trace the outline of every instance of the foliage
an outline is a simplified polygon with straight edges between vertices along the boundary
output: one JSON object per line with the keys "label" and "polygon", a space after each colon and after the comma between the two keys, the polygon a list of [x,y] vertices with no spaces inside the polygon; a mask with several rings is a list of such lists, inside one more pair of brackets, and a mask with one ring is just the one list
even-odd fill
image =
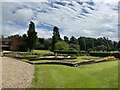
{"label": "foliage", "polygon": [[78,42],[80,46],[80,50],[82,50],[86,51],[86,47],[85,38],[83,37],[79,37],[78,40]]}
{"label": "foliage", "polygon": [[26,52],[28,49],[28,47],[26,43],[24,42],[22,42],[19,46],[19,51]]}
{"label": "foliage", "polygon": [[118,43],[117,49],[120,50],[120,40]]}
{"label": "foliage", "polygon": [[109,56],[104,58],[106,60],[111,60],[116,58],[113,56]]}
{"label": "foliage", "polygon": [[45,38],[44,44],[45,50],[51,50],[51,47],[52,39],[50,38],[46,39]]}
{"label": "foliage", "polygon": [[22,37],[22,42],[19,47],[19,50],[22,51],[28,51],[29,50],[30,51],[34,49],[36,48],[34,47],[39,47],[40,45],[37,38],[37,32],[35,30],[35,26],[33,22],[31,21],[30,20],[29,29],[27,32],[27,36],[25,33]]}
{"label": "foliage", "polygon": [[67,43],[69,43],[69,38],[66,36],[64,36],[64,41]]}
{"label": "foliage", "polygon": [[78,44],[69,44],[69,49],[71,50],[75,50],[79,52],[80,52],[79,46],[80,47]]}
{"label": "foliage", "polygon": [[22,42],[19,47],[19,51],[27,52],[26,51],[28,50],[27,39],[27,35],[25,34],[23,34],[22,38]]}
{"label": "foliage", "polygon": [[112,52],[90,52],[90,54],[89,52],[90,56],[97,56],[101,57],[114,56],[116,58],[120,58],[120,52],[114,52],[116,53]]}
{"label": "foliage", "polygon": [[27,32],[28,38],[27,36],[27,41],[28,49],[31,51],[33,48],[34,50],[37,42],[37,32],[35,30],[35,26],[33,22],[31,21],[30,20],[29,29]]}
{"label": "foliage", "polygon": [[77,40],[73,35],[70,39],[69,43],[72,44],[78,44],[78,41]]}
{"label": "foliage", "polygon": [[55,50],[68,50],[69,47],[67,43],[63,41],[60,41],[56,43],[55,46]]}
{"label": "foliage", "polygon": [[98,51],[107,51],[107,47],[104,45],[99,45],[101,46],[97,46],[96,49]]}
{"label": "foliage", "polygon": [[52,42],[52,46],[51,51],[54,51],[55,49],[55,43],[61,40],[59,32],[59,28],[55,26],[53,30]]}
{"label": "foliage", "polygon": [[[92,51],[117,51],[119,50],[120,52],[120,41],[118,42],[110,40],[109,39],[105,37],[95,38],[85,37],[81,37],[77,38],[73,36],[69,37],[68,36],[64,36],[64,40],[61,39],[59,32],[59,28],[55,26],[53,29],[53,34],[52,38],[44,39],[46,38],[38,38],[37,40],[37,32],[35,30],[35,26],[33,22],[30,22],[29,29],[27,32],[27,36],[25,33],[22,37],[23,41],[20,46],[20,49],[19,50],[23,51],[27,51],[29,48],[30,52],[32,49],[45,50],[49,50],[54,51],[55,49],[55,44],[60,41],[64,41],[69,45],[70,49],[74,49],[78,51],[81,51],[82,50],[86,52],[89,51],[87,52]],[[10,39],[16,36],[20,36],[19,35],[15,35],[13,36],[9,36],[6,38]],[[69,39],[70,37],[70,41]]]}

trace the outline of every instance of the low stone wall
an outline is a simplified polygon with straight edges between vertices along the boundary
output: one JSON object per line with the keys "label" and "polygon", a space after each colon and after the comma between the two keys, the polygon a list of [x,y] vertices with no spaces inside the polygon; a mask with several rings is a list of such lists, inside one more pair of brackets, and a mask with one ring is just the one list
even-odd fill
{"label": "low stone wall", "polygon": [[103,59],[99,60],[95,60],[97,61],[93,60],[86,60],[82,62],[70,63],[72,62],[53,62],[55,61],[51,62],[34,62],[27,60],[24,61],[30,64],[54,64],[65,65],[69,66],[76,67],[83,65],[93,64],[98,63],[104,62],[115,61],[113,60],[106,60]]}
{"label": "low stone wall", "polygon": [[56,57],[52,58],[40,57],[42,58],[33,58],[29,59],[29,61],[40,60],[66,60],[64,59],[68,60],[77,59],[73,57],[68,58],[66,57],[62,57],[58,58],[60,57],[54,58]]}

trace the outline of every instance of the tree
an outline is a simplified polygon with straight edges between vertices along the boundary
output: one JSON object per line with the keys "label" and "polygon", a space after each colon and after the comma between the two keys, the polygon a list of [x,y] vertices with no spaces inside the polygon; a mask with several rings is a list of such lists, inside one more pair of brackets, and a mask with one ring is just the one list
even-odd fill
{"label": "tree", "polygon": [[51,51],[54,51],[55,49],[55,43],[59,41],[61,41],[61,40],[58,27],[55,26],[53,30],[52,42],[52,46]]}
{"label": "tree", "polygon": [[69,49],[71,50],[75,50],[79,52],[80,52],[80,49],[78,44],[69,44]]}
{"label": "tree", "polygon": [[101,45],[96,48],[98,51],[103,51],[107,50],[107,47],[105,45]]}
{"label": "tree", "polygon": [[78,44],[78,41],[77,40],[73,35],[70,39],[69,43],[76,44]]}
{"label": "tree", "polygon": [[28,37],[27,42],[29,51],[30,51],[35,48],[35,47],[37,43],[37,39],[38,41],[37,36],[37,32],[35,30],[35,24],[31,21],[30,20],[29,29],[27,32]]}
{"label": "tree", "polygon": [[120,52],[120,42],[119,40],[117,47],[117,48]]}
{"label": "tree", "polygon": [[27,35],[25,34],[23,34],[22,38],[22,42],[19,47],[19,50],[22,51],[27,51],[28,50],[27,39]]}
{"label": "tree", "polygon": [[85,37],[80,37],[79,36],[78,41],[80,48],[80,50],[82,50],[86,51],[86,44]]}
{"label": "tree", "polygon": [[69,49],[69,45],[65,42],[64,41],[60,41],[56,43],[55,46],[55,50],[68,50]]}
{"label": "tree", "polygon": [[118,44],[115,40],[113,43],[113,50],[116,51],[117,49]]}
{"label": "tree", "polygon": [[52,39],[50,38],[46,39],[45,38],[44,45],[44,46],[46,50],[50,50],[51,48]]}
{"label": "tree", "polygon": [[64,41],[67,43],[69,43],[69,38],[66,36],[64,36]]}

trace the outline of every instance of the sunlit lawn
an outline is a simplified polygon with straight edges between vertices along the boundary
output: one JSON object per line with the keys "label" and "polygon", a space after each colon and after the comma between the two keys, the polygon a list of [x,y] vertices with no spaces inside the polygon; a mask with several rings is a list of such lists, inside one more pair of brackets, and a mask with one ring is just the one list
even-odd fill
{"label": "sunlit lawn", "polygon": [[32,82],[31,88],[116,88],[118,85],[118,61],[110,61],[112,62],[107,62],[95,64],[88,65],[80,67],[72,67],[61,65],[35,65],[35,74],[34,78]]}
{"label": "sunlit lawn", "polygon": [[48,50],[33,50],[33,52],[40,54],[54,54],[54,53]]}

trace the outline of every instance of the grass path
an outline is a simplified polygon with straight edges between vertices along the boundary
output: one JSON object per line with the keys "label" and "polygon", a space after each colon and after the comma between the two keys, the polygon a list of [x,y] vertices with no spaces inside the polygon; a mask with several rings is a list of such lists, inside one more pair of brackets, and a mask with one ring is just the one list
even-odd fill
{"label": "grass path", "polygon": [[114,88],[118,86],[118,61],[114,61],[110,62],[107,62],[101,63],[90,65],[85,66],[81,67],[78,68],[60,65],[35,65],[35,70],[36,68],[35,75],[35,76],[32,83],[32,88]]}

